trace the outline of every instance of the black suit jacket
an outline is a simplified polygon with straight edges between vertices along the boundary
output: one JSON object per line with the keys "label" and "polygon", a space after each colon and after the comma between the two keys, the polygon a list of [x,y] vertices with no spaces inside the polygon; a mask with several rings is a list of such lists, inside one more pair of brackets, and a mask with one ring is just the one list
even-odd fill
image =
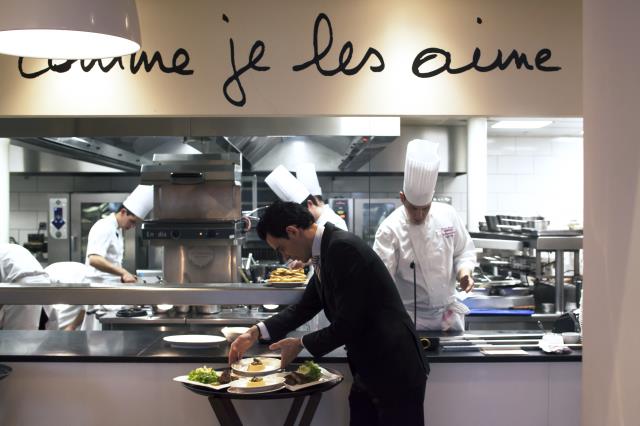
{"label": "black suit jacket", "polygon": [[394,282],[383,262],[369,246],[356,236],[327,222],[321,242],[321,263],[320,280],[315,273],[310,281],[299,303],[290,306],[264,322],[271,336],[275,341],[310,320],[322,309],[331,323],[328,327],[306,335],[303,340],[306,348],[314,357],[319,357],[341,346],[346,345],[348,360],[353,373],[358,374],[368,389],[377,394],[400,393],[405,389],[411,389],[423,383],[428,373],[428,368],[421,345],[414,330],[414,326],[403,305]]}

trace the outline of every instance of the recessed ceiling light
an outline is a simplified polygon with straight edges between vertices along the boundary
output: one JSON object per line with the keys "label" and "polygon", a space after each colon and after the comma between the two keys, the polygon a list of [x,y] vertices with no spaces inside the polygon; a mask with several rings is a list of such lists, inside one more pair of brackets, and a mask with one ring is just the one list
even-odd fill
{"label": "recessed ceiling light", "polygon": [[96,59],[117,57],[134,53],[140,49],[141,39],[137,11],[134,0],[66,0],[62,1],[40,0],[2,0],[0,19],[0,53],[22,57],[65,60],[78,59]]}
{"label": "recessed ceiling light", "polygon": [[498,129],[536,129],[544,127],[549,125],[554,121],[548,120],[501,120],[492,125],[491,128]]}

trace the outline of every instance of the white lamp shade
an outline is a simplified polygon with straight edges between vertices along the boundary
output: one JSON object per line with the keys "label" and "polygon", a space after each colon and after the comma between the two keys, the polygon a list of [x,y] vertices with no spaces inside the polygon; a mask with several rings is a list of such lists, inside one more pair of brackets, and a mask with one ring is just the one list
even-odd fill
{"label": "white lamp shade", "polygon": [[134,0],[1,0],[0,5],[0,53],[15,56],[50,59],[96,59],[117,57],[134,53],[140,49],[141,38],[137,11]]}

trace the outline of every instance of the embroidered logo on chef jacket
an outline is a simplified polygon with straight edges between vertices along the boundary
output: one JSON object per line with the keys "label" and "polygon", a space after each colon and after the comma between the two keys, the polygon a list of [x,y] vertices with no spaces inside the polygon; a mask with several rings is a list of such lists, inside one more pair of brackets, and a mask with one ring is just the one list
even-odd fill
{"label": "embroidered logo on chef jacket", "polygon": [[456,233],[456,231],[454,227],[442,227],[441,230],[442,236],[445,238],[451,238],[455,237]]}

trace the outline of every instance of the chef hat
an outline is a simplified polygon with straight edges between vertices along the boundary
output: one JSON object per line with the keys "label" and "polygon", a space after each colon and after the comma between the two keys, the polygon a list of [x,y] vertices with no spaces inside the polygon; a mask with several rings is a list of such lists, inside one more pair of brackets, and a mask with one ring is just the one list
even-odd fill
{"label": "chef hat", "polygon": [[284,166],[280,165],[265,178],[265,182],[282,201],[289,202],[302,203],[311,194],[299,180],[297,180]]}
{"label": "chef hat", "polygon": [[315,167],[314,163],[302,163],[298,165],[296,172],[296,177],[308,190],[312,195],[322,195],[322,190],[320,186]]}
{"label": "chef hat", "polygon": [[415,206],[425,206],[431,202],[434,194],[440,161],[440,159],[437,153],[438,148],[438,144],[426,140],[416,139],[409,142],[406,153],[403,191],[408,201]]}
{"label": "chef hat", "polygon": [[138,185],[123,203],[124,207],[136,216],[142,219],[153,209],[153,185]]}

